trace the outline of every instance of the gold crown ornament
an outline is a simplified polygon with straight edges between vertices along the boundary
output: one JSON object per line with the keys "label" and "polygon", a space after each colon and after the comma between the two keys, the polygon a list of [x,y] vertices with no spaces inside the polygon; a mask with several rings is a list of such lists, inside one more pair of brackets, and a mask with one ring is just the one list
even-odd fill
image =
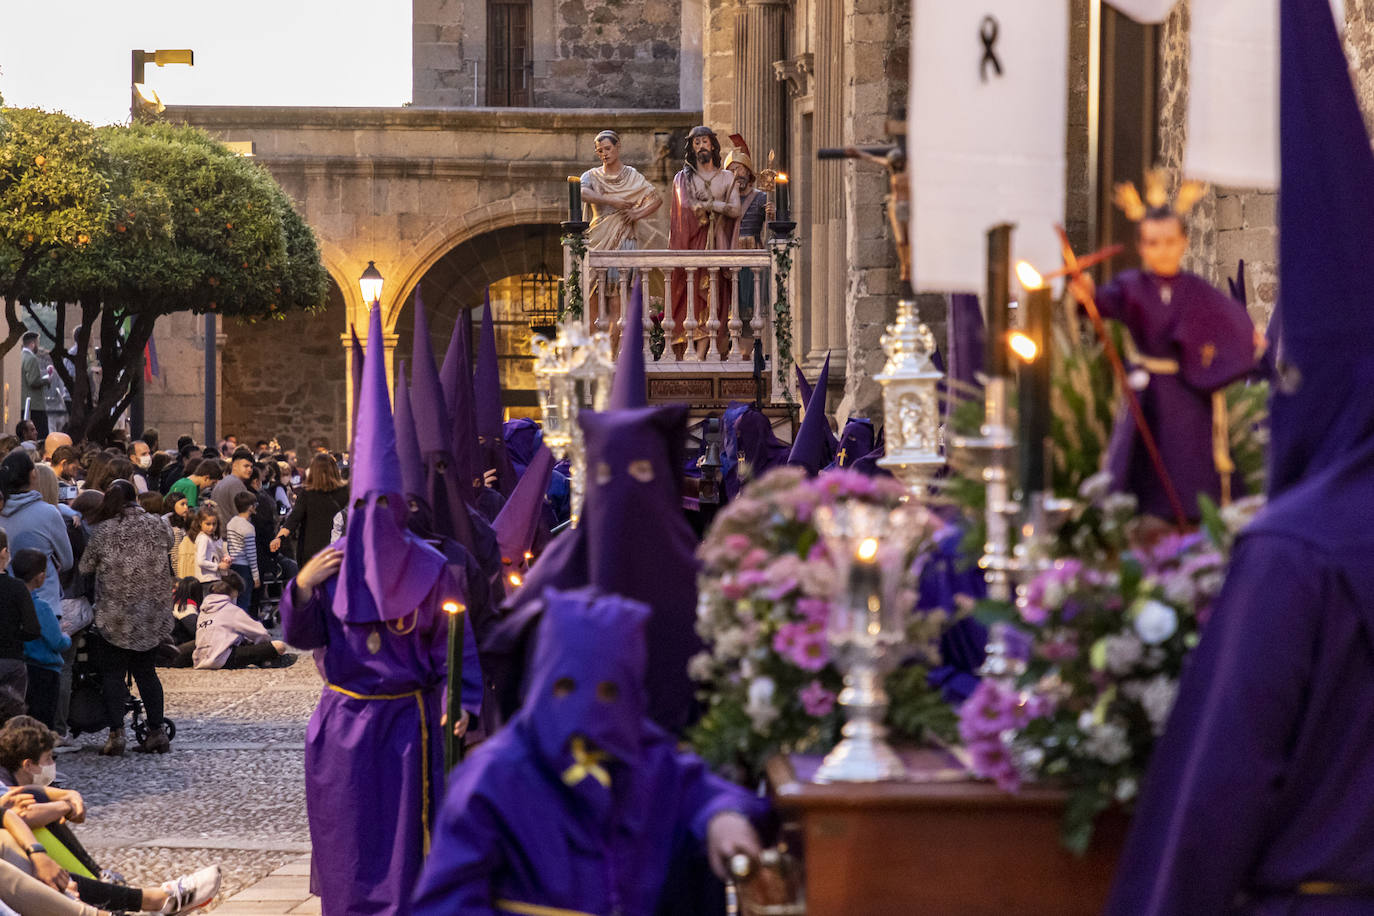
{"label": "gold crown ornament", "polygon": [[1116,206],[1133,222],[1138,222],[1145,218],[1149,212],[1163,210],[1181,217],[1186,215],[1206,193],[1206,183],[1193,180],[1183,182],[1171,204],[1167,190],[1167,175],[1163,169],[1155,168],[1148,171],[1145,176],[1145,194],[1143,199],[1133,182],[1123,182],[1115,185],[1113,199]]}

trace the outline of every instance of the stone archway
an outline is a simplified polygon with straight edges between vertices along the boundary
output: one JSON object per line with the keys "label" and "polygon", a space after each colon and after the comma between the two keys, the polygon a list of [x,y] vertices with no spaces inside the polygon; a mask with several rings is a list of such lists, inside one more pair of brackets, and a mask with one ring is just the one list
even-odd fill
{"label": "stone archway", "polygon": [[[530,350],[530,317],[521,308],[521,279],[542,269],[557,276],[562,274],[562,251],[557,223],[533,223],[500,227],[458,243],[432,264],[419,281],[431,326],[431,348],[438,361],[442,361],[456,319],[470,313],[475,337],[485,292],[490,286],[497,337],[504,405],[515,415],[528,415],[537,407]],[[412,337],[414,290],[408,290],[395,326],[397,360],[411,361],[415,343]]]}

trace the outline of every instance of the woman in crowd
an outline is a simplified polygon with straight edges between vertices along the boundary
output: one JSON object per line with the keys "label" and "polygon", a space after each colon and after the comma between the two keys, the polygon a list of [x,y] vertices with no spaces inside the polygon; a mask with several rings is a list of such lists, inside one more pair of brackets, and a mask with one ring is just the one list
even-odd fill
{"label": "woman in crowd", "polygon": [[347,485],[343,482],[336,460],[329,453],[319,453],[312,460],[307,470],[304,489],[271,545],[273,551],[279,550],[281,538],[295,534],[297,542],[296,562],[302,566],[332,541],[333,518],[348,505],[349,494]]}
{"label": "woman in crowd", "polygon": [[135,468],[132,462],[123,456],[111,456],[106,453],[100,453],[106,456],[107,460],[99,463],[96,467],[87,470],[86,488],[106,492],[113,481],[121,479],[132,483],[135,473]]}
{"label": "woman in crowd", "polygon": [[194,512],[190,509],[183,493],[176,492],[166,495],[163,504],[164,511],[163,518],[172,530],[173,540],[171,552],[171,568],[174,576],[179,580],[185,577],[180,572],[179,559],[179,550],[187,539]]}
{"label": "woman in crowd", "polygon": [[37,593],[51,608],[61,608],[61,593],[60,574],[72,568],[74,561],[72,547],[60,509],[44,501],[36,489],[37,472],[35,464],[24,450],[9,453],[0,463],[0,488],[5,496],[4,506],[0,513],[0,525],[8,534],[12,554],[27,548],[36,549],[47,558],[46,580]]}
{"label": "woman in crowd", "polygon": [[93,663],[101,673],[109,736],[101,754],[119,756],[125,751],[125,673],[132,673],[147,713],[149,733],[141,748],[148,752],[167,753],[170,741],[163,727],[163,690],[155,668],[155,648],[172,633],[172,579],[167,573],[166,559],[171,548],[171,534],[160,518],[147,514],[138,506],[133,485],[125,479],[112,482],[99,509],[93,514],[94,530],[81,561],[81,571],[96,575],[95,623],[87,644]]}

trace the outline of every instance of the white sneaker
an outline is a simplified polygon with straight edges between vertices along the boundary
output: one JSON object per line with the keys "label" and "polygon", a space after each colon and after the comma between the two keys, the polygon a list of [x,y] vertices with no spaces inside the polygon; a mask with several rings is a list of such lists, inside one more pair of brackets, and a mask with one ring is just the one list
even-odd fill
{"label": "white sneaker", "polygon": [[178,914],[206,905],[212,900],[220,888],[222,876],[220,866],[212,865],[163,884],[162,888],[169,896],[161,911],[164,914]]}

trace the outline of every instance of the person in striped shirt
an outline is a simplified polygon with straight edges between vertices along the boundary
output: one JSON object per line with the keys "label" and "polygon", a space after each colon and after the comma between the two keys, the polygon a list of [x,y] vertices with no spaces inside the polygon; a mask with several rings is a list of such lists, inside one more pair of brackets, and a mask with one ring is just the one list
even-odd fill
{"label": "person in striped shirt", "polygon": [[245,584],[251,583],[251,587],[244,587],[237,597],[237,604],[246,612],[251,613],[253,590],[261,586],[261,579],[259,571],[255,529],[250,519],[257,505],[256,495],[246,490],[235,495],[233,499],[234,514],[227,526],[227,547],[232,571],[238,574]]}

